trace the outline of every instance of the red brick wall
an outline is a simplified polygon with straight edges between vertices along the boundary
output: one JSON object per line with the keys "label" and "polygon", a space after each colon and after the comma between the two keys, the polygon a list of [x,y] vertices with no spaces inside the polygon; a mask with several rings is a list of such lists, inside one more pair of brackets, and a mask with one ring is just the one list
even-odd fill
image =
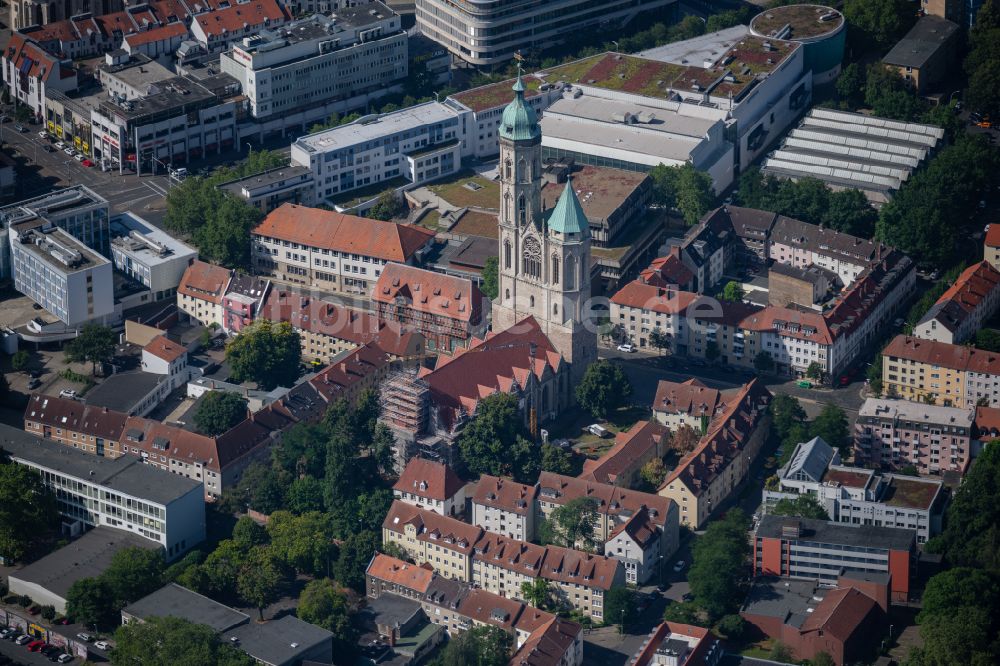
{"label": "red brick wall", "polygon": [[758,573],[774,575],[783,575],[781,560],[782,550],[782,542],[780,539],[768,538],[761,538],[762,548],[760,565]]}
{"label": "red brick wall", "polygon": [[909,597],[910,561],[910,551],[889,551],[889,572],[891,576],[891,596],[893,601],[907,601]]}

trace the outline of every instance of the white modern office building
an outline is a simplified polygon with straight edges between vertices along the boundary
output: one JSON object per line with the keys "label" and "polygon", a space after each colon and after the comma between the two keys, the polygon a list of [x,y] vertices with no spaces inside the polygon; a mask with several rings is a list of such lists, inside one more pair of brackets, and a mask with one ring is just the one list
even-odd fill
{"label": "white modern office building", "polygon": [[383,91],[405,79],[408,69],[407,35],[401,28],[400,16],[381,3],[373,2],[360,7],[340,9],[332,16],[314,15],[271,30],[265,30],[246,38],[221,55],[220,70],[239,81],[253,117],[262,120],[322,105],[331,100],[349,98],[370,91]]}
{"label": "white modern office building", "polygon": [[656,10],[663,15],[676,0],[618,0],[611,2],[588,0],[525,0],[521,2],[498,2],[494,0],[476,0],[468,2],[454,2],[450,0],[416,0],[416,22],[421,32],[444,46],[455,56],[473,65],[488,66],[506,62],[520,49],[542,49],[554,45],[573,33],[596,26],[617,26],[628,22],[642,12]]}
{"label": "white modern office building", "polygon": [[50,223],[36,220],[12,226],[8,231],[15,289],[33,300],[68,327],[76,327],[89,322],[108,323],[115,314],[113,275],[111,262],[60,228]]}
{"label": "white modern office building", "polygon": [[310,168],[313,179],[316,203],[338,198],[341,194],[382,182],[398,188],[422,183],[453,173],[461,167],[462,133],[460,116],[452,108],[437,102],[429,102],[390,113],[364,117],[352,123],[299,138],[291,147],[291,164]]}
{"label": "white modern office building", "polygon": [[76,533],[83,527],[107,526],[130,532],[160,544],[164,548],[167,559],[172,560],[199,544],[205,537],[205,512],[204,491],[201,483],[178,474],[162,471],[134,456],[114,458],[95,456],[50,440],[44,439],[7,425],[0,425],[2,440],[0,446],[15,462],[37,470],[44,482],[56,495],[59,510],[69,531]]}
{"label": "white modern office building", "polygon": [[199,256],[195,249],[179,241],[147,221],[130,212],[126,212],[110,219],[111,240],[111,255],[115,269],[129,276],[149,289],[154,301],[173,297],[186,269]]}

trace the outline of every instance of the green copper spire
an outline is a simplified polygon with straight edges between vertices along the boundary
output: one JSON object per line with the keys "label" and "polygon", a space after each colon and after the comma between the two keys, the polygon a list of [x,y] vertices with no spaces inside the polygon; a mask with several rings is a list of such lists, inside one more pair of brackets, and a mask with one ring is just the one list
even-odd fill
{"label": "green copper spire", "polygon": [[500,137],[510,140],[532,140],[540,137],[540,131],[537,115],[534,109],[525,102],[524,95],[525,87],[523,82],[520,63],[518,63],[518,75],[515,83],[512,88],[515,93],[515,97],[503,112],[500,125]]}
{"label": "green copper spire", "polygon": [[585,235],[589,230],[589,223],[572,185],[572,178],[568,176],[566,185],[549,217],[548,226],[550,230],[566,234],[576,233]]}

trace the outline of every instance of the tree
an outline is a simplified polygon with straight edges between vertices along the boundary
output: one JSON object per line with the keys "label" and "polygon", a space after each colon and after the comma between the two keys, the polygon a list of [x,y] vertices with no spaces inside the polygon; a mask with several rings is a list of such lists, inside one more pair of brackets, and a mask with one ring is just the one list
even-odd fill
{"label": "tree", "polygon": [[830,654],[824,651],[820,651],[815,654],[811,662],[812,666],[836,666],[836,663]]}
{"label": "tree", "polygon": [[237,592],[242,600],[258,609],[259,619],[263,621],[263,610],[271,603],[277,600],[279,588],[282,576],[266,546],[257,546],[250,551],[247,561],[242,568],[237,576]]}
{"label": "tree", "polygon": [[540,467],[542,471],[565,475],[573,476],[575,469],[572,453],[561,448],[545,442],[541,447],[541,458]]}
{"label": "tree", "polygon": [[194,231],[192,238],[202,259],[228,268],[246,269],[250,267],[250,240],[253,229],[259,224],[262,218],[261,211],[243,200],[227,194],[206,214],[204,224]]}
{"label": "tree", "polygon": [[31,553],[36,544],[48,537],[54,525],[58,525],[58,514],[55,496],[44,484],[39,473],[33,469],[5,460],[0,442],[0,554],[17,561]]}
{"label": "tree", "polygon": [[740,282],[730,280],[732,281],[727,282],[719,295],[719,300],[730,302],[741,302],[744,296],[744,291]]}
{"label": "tree", "polygon": [[818,519],[827,521],[830,519],[828,514],[824,507],[820,504],[816,498],[810,495],[800,495],[794,499],[784,498],[778,501],[770,512],[774,515],[793,516],[811,519]]}
{"label": "tree", "polygon": [[[1000,117],[1000,60],[992,59],[985,62],[969,73],[969,83],[965,96],[970,108],[991,118]],[[994,29],[991,34],[994,39],[1000,36],[1000,30]]]}
{"label": "tree", "polygon": [[919,476],[919,472],[915,465],[909,464],[904,466],[899,470],[898,474],[905,476]]}
{"label": "tree", "polygon": [[697,538],[692,549],[692,565],[688,575],[688,579],[695,604],[706,613],[710,621],[736,610],[742,598],[739,583],[745,572],[750,549],[746,536],[749,521],[740,509],[733,509],[726,514],[725,518],[710,523],[704,535]]}
{"label": "tree", "polygon": [[84,326],[77,337],[67,343],[64,348],[66,359],[71,362],[92,362],[92,374],[96,374],[97,364],[110,361],[113,356],[116,340],[114,332],[108,327],[95,324],[89,324]]}
{"label": "tree", "polygon": [[482,277],[481,290],[483,294],[492,300],[496,299],[499,293],[498,270],[498,258],[494,256],[486,258],[482,272]]}
{"label": "tree", "polygon": [[774,363],[773,359],[769,353],[765,351],[759,351],[754,358],[753,364],[756,371],[760,374],[770,374],[774,369]]}
{"label": "tree", "polygon": [[635,622],[638,616],[635,594],[632,590],[624,586],[614,586],[605,594],[604,607],[606,621],[610,623],[619,623],[620,632],[624,633],[625,628]]}
{"label": "tree", "polygon": [[404,213],[405,207],[400,198],[393,190],[389,189],[382,192],[379,196],[377,202],[373,205],[369,211],[369,217],[379,220],[388,221]]}
{"label": "tree", "polygon": [[12,369],[19,372],[26,370],[29,364],[31,358],[29,352],[22,349],[14,353],[11,358]]}
{"label": "tree", "polygon": [[478,474],[490,474],[498,476],[513,476],[521,482],[534,482],[532,471],[538,476],[540,450],[525,439],[526,430],[516,397],[507,393],[497,393],[480,401],[476,409],[475,416],[462,432],[458,440],[459,450],[464,464],[469,471]]}
{"label": "tree", "polygon": [[232,540],[236,546],[246,551],[248,551],[257,546],[267,545],[270,539],[267,529],[248,516],[243,516],[236,523],[232,532]]}
{"label": "tree", "polygon": [[109,584],[102,577],[77,579],[67,591],[66,606],[67,615],[73,618],[77,622],[89,627],[109,627],[115,624],[117,619],[114,607],[114,593]]}
{"label": "tree", "polygon": [[179,664],[212,664],[216,666],[252,666],[255,662],[250,656],[230,645],[223,643],[219,635],[211,627],[175,617],[162,617],[152,616],[141,622],[133,622],[119,627],[115,633],[115,646],[109,655],[112,666],[133,666],[138,663],[147,666],[173,666]]}
{"label": "tree", "polygon": [[727,639],[732,640],[737,640],[742,636],[746,629],[745,622],[741,616],[737,614],[730,614],[721,618],[718,625],[719,630],[724,634]]}
{"label": "tree", "polygon": [[681,424],[670,436],[669,446],[676,452],[678,456],[683,456],[696,448],[702,436],[692,426],[685,424]]}
{"label": "tree", "polygon": [[53,605],[43,605],[40,609],[40,615],[45,619],[51,622],[55,618],[56,614],[55,609]]}
{"label": "tree", "polygon": [[329,515],[316,511],[297,516],[285,511],[278,511],[270,516],[267,527],[273,556],[285,565],[300,573],[317,576],[330,575],[332,563],[336,558],[337,550],[334,541],[332,520]]}
{"label": "tree", "polygon": [[648,345],[661,351],[668,350],[671,348],[671,337],[658,328],[651,329],[648,339]]}
{"label": "tree", "polygon": [[526,602],[530,605],[540,609],[544,609],[548,607],[550,602],[551,594],[548,581],[542,578],[537,578],[532,581],[524,581],[521,585],[521,595]]}
{"label": "tree", "polygon": [[222,435],[247,417],[247,400],[238,393],[231,391],[209,391],[200,401],[194,416],[194,422],[197,429],[203,434],[210,436]]}
{"label": "tree", "polygon": [[381,547],[381,537],[379,532],[374,530],[365,530],[351,535],[341,545],[339,555],[334,566],[334,577],[342,584],[353,589],[361,595],[365,592],[365,571],[373,555]]}
{"label": "tree", "polygon": [[798,399],[786,394],[777,394],[772,398],[769,408],[772,418],[772,426],[781,438],[795,424],[801,424],[807,416]]}
{"label": "tree", "polygon": [[621,367],[606,360],[599,360],[588,366],[582,379],[576,389],[576,395],[577,401],[581,407],[589,412],[596,418],[605,418],[611,413],[628,404],[632,394],[632,387]]}
{"label": "tree", "polygon": [[285,430],[279,444],[272,447],[272,458],[273,462],[292,475],[307,474],[320,479],[325,473],[327,443],[330,433],[322,425],[300,422]]}
{"label": "tree", "polygon": [[301,352],[299,335],[288,322],[273,323],[265,319],[261,319],[243,329],[226,348],[226,360],[230,366],[232,379],[237,382],[254,381],[264,390],[271,390],[277,386],[292,386],[298,377]]}
{"label": "tree", "polygon": [[861,41],[866,45],[883,52],[898,40],[914,23],[914,13],[906,0],[844,0],[844,15],[850,28],[858,33]]}
{"label": "tree", "polygon": [[995,352],[1000,352],[1000,331],[993,329],[984,328],[976,332],[975,339],[975,347],[986,351]]}
{"label": "tree", "polygon": [[807,377],[818,381],[822,380],[824,373],[823,365],[817,361],[813,361],[808,365],[806,372]]}
{"label": "tree", "polygon": [[236,486],[224,492],[222,502],[226,510],[232,512],[242,512],[252,509],[264,514],[269,514],[285,507],[285,497],[288,486],[288,474],[279,468],[264,465],[258,462],[253,462],[244,471]]}
{"label": "tree", "polygon": [[651,169],[650,174],[652,181],[654,203],[669,209],[676,209],[680,211],[686,223],[693,226],[713,205],[715,197],[712,187],[712,178],[706,173],[698,170],[690,164],[679,166],[668,166],[660,164]]}
{"label": "tree", "polygon": [[648,461],[640,470],[640,477],[647,483],[654,488],[659,488],[668,473],[662,459],[657,457]]}
{"label": "tree", "polygon": [[863,65],[856,62],[852,62],[844,66],[836,81],[835,85],[837,93],[848,109],[852,110],[858,107],[862,102],[866,76]]}
{"label": "tree", "polygon": [[693,602],[679,602],[669,603],[666,608],[663,617],[664,621],[699,626],[703,624],[697,608]]}
{"label": "tree", "polygon": [[287,494],[287,508],[295,514],[303,514],[309,512],[322,511],[324,507],[324,493],[323,484],[314,477],[308,475],[301,478],[295,479],[289,487]]}
{"label": "tree", "polygon": [[314,580],[307,584],[300,595],[296,611],[298,617],[302,620],[323,628],[333,633],[334,647],[334,654],[338,655],[338,661],[345,660],[355,652],[358,634],[352,623],[352,612],[351,603],[346,592],[331,580],[327,578]]}
{"label": "tree", "polygon": [[595,530],[598,517],[598,501],[590,497],[580,497],[569,501],[553,510],[545,522],[547,534],[550,542],[569,548],[582,547],[583,550],[592,551],[595,545]]}
{"label": "tree", "polygon": [[513,647],[513,636],[497,626],[481,625],[473,628],[452,638],[446,645],[435,662],[435,666],[507,666]]}
{"label": "tree", "polygon": [[204,558],[204,554],[199,550],[191,550],[184,557],[176,561],[164,570],[162,577],[164,583],[176,582],[190,569],[200,564]]}
{"label": "tree", "polygon": [[787,645],[780,641],[775,641],[769,654],[768,658],[773,661],[785,663],[791,662],[794,658],[790,649]]}
{"label": "tree", "polygon": [[849,451],[851,444],[851,430],[845,412],[840,408],[834,405],[826,404],[822,409],[820,413],[811,424],[810,433],[813,437],[820,437],[832,447],[840,450],[843,455]]}
{"label": "tree", "polygon": [[162,586],[162,579],[165,566],[163,554],[160,549],[150,549],[131,547],[120,550],[112,556],[110,564],[100,577],[108,586],[111,591],[114,606],[110,612],[115,613],[125,606],[147,595]]}
{"label": "tree", "polygon": [[247,552],[231,539],[220,541],[218,546],[207,556],[204,563],[199,568],[198,574],[189,577],[199,579],[199,585],[203,586],[199,591],[221,596],[232,596],[233,592],[237,586],[237,579],[248,561]]}
{"label": "tree", "polygon": [[370,456],[380,474],[384,476],[395,476],[395,461],[396,439],[391,429],[383,423],[377,423],[375,427],[371,447],[369,448]]}

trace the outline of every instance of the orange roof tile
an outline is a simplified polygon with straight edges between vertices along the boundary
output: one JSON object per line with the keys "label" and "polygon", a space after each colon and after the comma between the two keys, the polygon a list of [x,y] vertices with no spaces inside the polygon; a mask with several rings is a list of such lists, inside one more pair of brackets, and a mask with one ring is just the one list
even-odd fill
{"label": "orange roof tile", "polygon": [[477,485],[473,498],[474,503],[486,506],[498,508],[516,514],[525,515],[534,510],[533,500],[537,491],[537,486],[518,483],[510,479],[488,475],[482,475]]}
{"label": "orange roof tile", "polygon": [[682,413],[694,417],[707,416],[710,420],[724,405],[724,400],[722,392],[708,387],[694,379],[683,382],[675,382],[664,380],[659,381],[652,406],[653,411],[673,414]]}
{"label": "orange roof tile", "polygon": [[[559,666],[566,663],[565,655],[571,649],[578,638],[582,629],[580,625],[575,622],[554,616],[542,626],[531,633],[529,637],[516,652],[509,662],[509,666]],[[529,607],[525,609],[524,613],[534,610]]]}
{"label": "orange roof tile", "polygon": [[551,545],[546,550],[540,577],[550,580],[606,590],[610,589],[615,582],[616,574],[623,565],[616,559]]}
{"label": "orange roof tile", "polygon": [[700,298],[699,294],[654,286],[636,280],[626,284],[611,298],[611,302],[620,306],[636,308],[667,314],[681,314],[693,303]]}
{"label": "orange roof tile", "polygon": [[159,335],[150,342],[142,349],[170,363],[178,359],[187,354],[187,349],[181,345],[171,341],[164,335]]}
{"label": "orange roof tile", "polygon": [[991,224],[989,229],[986,234],[984,242],[986,246],[991,247],[1000,248],[1000,224]]}
{"label": "orange roof tile", "polygon": [[467,555],[471,553],[475,544],[480,538],[484,531],[479,527],[417,507],[395,499],[382,524],[383,528],[402,534],[406,525],[412,524],[416,529],[416,539],[427,542],[432,542],[441,547]]}
{"label": "orange roof tile", "polygon": [[227,7],[197,15],[194,19],[207,36],[221,36],[227,33],[236,34],[248,27],[256,27],[283,23],[288,17],[285,11],[277,0],[254,0],[250,2],[233,4]]}
{"label": "orange roof tile", "polygon": [[286,203],[270,213],[252,233],[256,235],[298,243],[305,246],[333,250],[399,262],[406,262],[435,236],[432,231],[420,227],[387,222]]}
{"label": "orange roof tile", "polygon": [[623,519],[644,508],[649,509],[652,522],[662,529],[665,527],[672,500],[658,495],[622,488],[608,484],[543,471],[539,476],[538,482],[539,494],[544,501],[561,505],[578,498],[587,497],[595,499],[598,503],[597,512],[613,517]]}
{"label": "orange roof tile", "polygon": [[479,288],[468,279],[452,276],[399,263],[391,263],[385,266],[374,288],[372,298],[377,303],[393,304],[400,300],[415,311],[477,324],[480,318],[483,296]]}
{"label": "orange roof tile", "polygon": [[386,582],[393,583],[422,594],[426,592],[434,576],[434,572],[429,569],[409,563],[381,553],[376,553],[366,570],[366,574]]}
{"label": "orange roof tile", "polygon": [[485,532],[475,545],[473,559],[525,575],[538,577],[545,554],[545,547],[490,532]]}
{"label": "orange roof tile", "polygon": [[125,37],[126,42],[133,47],[161,40],[167,40],[173,38],[182,37],[188,34],[188,29],[183,23],[177,22],[160,27],[156,27]]}
{"label": "orange roof tile", "polygon": [[847,641],[860,629],[862,624],[877,605],[875,600],[855,588],[837,588],[828,592],[812,613],[808,613],[799,630],[802,633],[821,631],[826,634],[830,634],[841,641]]}
{"label": "orange roof tile", "polygon": [[24,420],[62,428],[67,432],[71,431],[103,438],[109,440],[118,441],[122,434],[128,416],[123,413],[110,410],[105,407],[88,406],[77,400],[50,396],[34,393],[29,401],[24,413]]}
{"label": "orange roof tile", "polygon": [[615,434],[616,444],[597,460],[591,460],[586,462],[580,478],[612,484],[617,483],[619,475],[632,468],[640,460],[646,457],[651,449],[655,450],[669,432],[668,428],[655,421],[639,421],[626,432]]}
{"label": "orange roof tile", "polygon": [[194,298],[217,304],[221,303],[232,273],[226,268],[198,260],[195,260],[186,270],[178,287],[178,293]]}
{"label": "orange roof tile", "polygon": [[410,459],[392,490],[440,501],[444,501],[452,498],[465,484],[447,464],[416,457]]}

